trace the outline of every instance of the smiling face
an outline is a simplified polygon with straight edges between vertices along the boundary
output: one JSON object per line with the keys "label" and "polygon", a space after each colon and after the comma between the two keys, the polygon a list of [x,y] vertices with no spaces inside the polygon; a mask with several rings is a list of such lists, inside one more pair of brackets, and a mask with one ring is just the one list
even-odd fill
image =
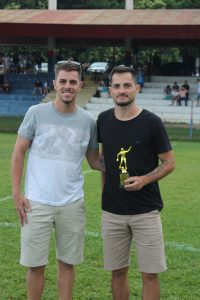
{"label": "smiling face", "polygon": [[54,87],[56,91],[56,99],[55,101],[57,105],[62,106],[67,106],[73,104],[75,104],[75,101],[77,94],[81,89],[82,85],[82,81],[80,80],[78,72],[74,70],[66,71],[68,70],[60,70],[56,77],[54,81]]}
{"label": "smiling face", "polygon": [[135,99],[136,94],[139,92],[139,86],[133,78],[132,74],[129,72],[125,72],[123,73],[114,73],[112,77],[111,85],[110,89],[110,93],[116,105],[121,106],[127,106],[133,103]]}

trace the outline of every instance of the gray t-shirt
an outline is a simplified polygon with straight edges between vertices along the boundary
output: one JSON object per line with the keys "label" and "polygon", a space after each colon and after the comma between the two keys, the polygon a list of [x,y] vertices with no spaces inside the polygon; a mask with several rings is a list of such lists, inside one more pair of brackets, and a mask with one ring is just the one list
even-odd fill
{"label": "gray t-shirt", "polygon": [[78,200],[84,196],[83,189],[83,185],[84,181],[82,173],[82,162],[88,149],[98,149],[98,145],[96,135],[96,127],[94,119],[85,111],[78,106],[74,113],[65,114],[58,112],[54,107],[53,102],[49,102],[33,106],[29,109],[19,129],[18,134],[22,137],[32,141],[29,152],[25,182],[25,196],[30,200],[44,204],[58,206]]}

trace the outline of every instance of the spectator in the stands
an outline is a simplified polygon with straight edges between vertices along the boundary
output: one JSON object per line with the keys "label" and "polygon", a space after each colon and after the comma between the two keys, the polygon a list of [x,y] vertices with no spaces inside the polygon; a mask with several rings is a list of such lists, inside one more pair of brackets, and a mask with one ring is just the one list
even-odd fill
{"label": "spectator in the stands", "polygon": [[19,60],[20,68],[20,72],[21,74],[25,74],[26,62],[26,55],[23,53],[19,55]]}
{"label": "spectator in the stands", "polygon": [[98,87],[93,95],[93,97],[100,98],[101,97],[99,88]]}
{"label": "spectator in the stands", "polygon": [[199,106],[200,104],[200,78],[198,78],[197,81],[197,101],[196,106]]}
{"label": "spectator in the stands", "polygon": [[3,57],[4,72],[7,73],[11,72],[10,71],[11,61],[12,63],[11,58],[9,55],[5,54]]}
{"label": "spectator in the stands", "polygon": [[186,90],[186,96],[188,102],[189,99],[189,93],[190,87],[187,80],[185,80],[183,85],[181,86],[184,87]]}
{"label": "spectator in the stands", "polygon": [[140,68],[138,69],[137,80],[137,84],[140,85],[140,89],[139,93],[142,93],[142,90],[144,86],[144,73],[142,68]]}
{"label": "spectator in the stands", "polygon": [[11,88],[11,84],[10,83],[6,77],[4,77],[4,79],[2,87],[3,93],[4,91],[7,95],[9,93]]}
{"label": "spectator in the stands", "polygon": [[172,87],[172,105],[174,105],[175,101],[178,106],[179,92],[179,84],[178,86],[177,82],[174,82],[173,86]]}
{"label": "spectator in the stands", "polygon": [[20,71],[19,56],[20,55],[16,52],[15,52],[12,57],[12,61],[13,73],[19,73]]}
{"label": "spectator in the stands", "polygon": [[186,106],[187,106],[187,102],[188,100],[187,95],[187,91],[184,86],[181,86],[180,90],[179,91],[179,96],[177,102],[179,106],[181,106],[181,102],[184,101],[185,105]]}
{"label": "spectator in the stands", "polygon": [[38,68],[38,73],[41,73],[42,69],[41,71],[42,63],[42,55],[41,57],[40,53],[36,53],[35,58],[35,63],[37,64]]}
{"label": "spectator in the stands", "polygon": [[106,98],[109,96],[109,90],[107,84],[106,85],[105,81],[101,81],[100,84],[99,89],[101,97]]}
{"label": "spectator in the stands", "polygon": [[33,94],[35,94],[33,95],[40,93],[38,94],[42,95],[42,84],[40,80],[36,80],[34,84]]}
{"label": "spectator in the stands", "polygon": [[42,90],[43,96],[46,96],[50,91],[50,86],[49,81],[50,80],[46,79],[43,84],[43,92]]}
{"label": "spectator in the stands", "polygon": [[171,85],[166,85],[165,89],[164,87],[164,92],[165,96],[164,99],[167,100],[171,100],[172,98],[172,90],[170,86]]}
{"label": "spectator in the stands", "polygon": [[33,68],[32,55],[28,53],[26,55],[26,63],[25,70],[25,74],[28,74],[32,72]]}

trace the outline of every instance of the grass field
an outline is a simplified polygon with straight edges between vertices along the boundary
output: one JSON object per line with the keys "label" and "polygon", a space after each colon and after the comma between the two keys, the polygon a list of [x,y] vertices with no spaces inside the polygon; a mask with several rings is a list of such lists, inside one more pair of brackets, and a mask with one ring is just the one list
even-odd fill
{"label": "grass field", "polygon": [[[177,169],[169,176],[160,182],[161,189],[165,206],[162,215],[163,227],[167,260],[168,264],[168,271],[160,275],[161,285],[161,299],[166,300],[200,300],[200,294],[200,219],[199,214],[200,210],[199,181],[200,144],[197,142],[190,142],[172,141],[177,161]],[[0,133],[0,300],[26,300],[25,285],[25,268],[19,266],[19,247],[20,227],[11,198],[10,159],[16,136],[15,134]],[[102,243],[100,229],[100,218],[101,214],[100,205],[100,174],[89,169],[88,165],[84,161],[83,170],[85,177],[85,193],[87,220],[85,247],[85,262],[77,268],[77,274],[73,300],[111,300],[110,283],[110,273],[103,270],[102,263]],[[56,290],[56,264],[54,246],[54,238],[52,234],[52,241],[49,259],[49,263],[46,270],[46,285],[43,300],[54,300],[58,299]],[[130,281],[131,299],[137,300],[141,299],[141,286],[140,275],[137,268],[134,247],[131,254]]]}

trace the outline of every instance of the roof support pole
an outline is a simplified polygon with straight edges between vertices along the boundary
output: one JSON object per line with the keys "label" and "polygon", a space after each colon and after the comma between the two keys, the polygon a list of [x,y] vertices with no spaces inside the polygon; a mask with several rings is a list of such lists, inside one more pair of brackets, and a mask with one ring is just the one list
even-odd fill
{"label": "roof support pole", "polygon": [[[55,73],[54,72],[55,59],[56,53],[56,44],[55,37],[48,37],[48,72],[51,74]],[[51,10],[57,10],[57,0],[48,0],[48,9]]]}
{"label": "roof support pole", "polygon": [[[131,42],[131,38],[126,38],[125,41],[125,53],[124,64],[128,66],[132,65],[132,51]],[[132,10],[134,6],[134,0],[126,0],[125,3],[125,7],[126,11],[128,9]]]}
{"label": "roof support pole", "polygon": [[48,54],[47,52],[48,56],[48,73],[53,74],[54,72],[54,68],[56,55],[56,51],[55,38],[53,37],[48,37]]}
{"label": "roof support pole", "polygon": [[134,7],[134,0],[126,0],[125,4],[125,8],[128,9],[133,9]]}
{"label": "roof support pole", "polygon": [[48,0],[48,9],[51,10],[56,10],[57,8],[57,0]]}

